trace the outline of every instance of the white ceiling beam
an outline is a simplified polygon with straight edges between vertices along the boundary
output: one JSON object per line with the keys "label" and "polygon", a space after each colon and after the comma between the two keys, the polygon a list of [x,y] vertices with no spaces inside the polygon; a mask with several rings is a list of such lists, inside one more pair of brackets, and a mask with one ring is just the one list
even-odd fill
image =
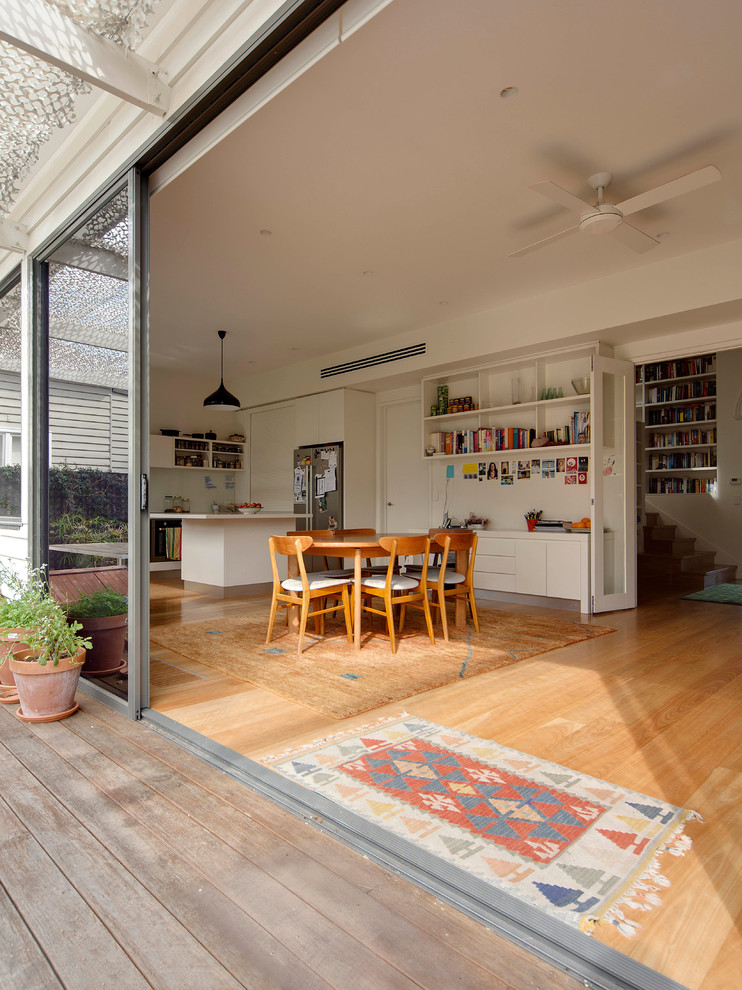
{"label": "white ceiling beam", "polygon": [[0,16],[0,39],[85,81],[149,112],[162,116],[168,111],[170,94],[159,67],[140,56],[86,30],[39,0],[3,0]]}
{"label": "white ceiling beam", "polygon": [[57,263],[100,274],[127,282],[129,277],[128,266],[128,259],[105,249],[92,247],[73,240],[64,243],[52,255],[51,260]]}
{"label": "white ceiling beam", "polygon": [[25,254],[28,250],[28,235],[22,230],[10,223],[4,222],[0,222],[0,249],[16,253]]}

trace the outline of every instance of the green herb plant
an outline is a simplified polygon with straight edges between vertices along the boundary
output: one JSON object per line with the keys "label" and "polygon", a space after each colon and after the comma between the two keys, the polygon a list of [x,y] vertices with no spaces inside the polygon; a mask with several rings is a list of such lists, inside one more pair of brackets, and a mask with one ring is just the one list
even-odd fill
{"label": "green herb plant", "polygon": [[63,607],[52,596],[46,582],[43,570],[30,568],[24,578],[8,565],[0,564],[0,585],[4,596],[0,601],[0,627],[11,628],[22,628],[29,631],[23,640],[37,656],[30,658],[44,667],[47,663],[57,666],[63,657],[74,658],[81,649],[90,649],[91,641],[78,635],[82,624],[75,622],[69,623]]}
{"label": "green herb plant", "polygon": [[68,617],[78,618],[103,617],[122,615],[128,613],[128,600],[126,596],[110,587],[107,587],[96,591],[88,595],[81,595],[76,601],[65,604],[64,609]]}

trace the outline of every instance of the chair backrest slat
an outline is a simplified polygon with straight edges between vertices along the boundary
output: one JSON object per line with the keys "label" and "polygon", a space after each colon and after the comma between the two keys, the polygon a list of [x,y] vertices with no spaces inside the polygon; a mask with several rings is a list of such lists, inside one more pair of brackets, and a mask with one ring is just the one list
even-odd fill
{"label": "chair backrest slat", "polygon": [[386,581],[389,586],[393,576],[396,559],[403,556],[413,556],[422,555],[422,572],[420,576],[421,585],[424,586],[427,579],[428,558],[430,551],[430,540],[428,536],[402,536],[398,537],[379,537],[379,546],[386,552],[390,554],[390,559],[387,571]]}

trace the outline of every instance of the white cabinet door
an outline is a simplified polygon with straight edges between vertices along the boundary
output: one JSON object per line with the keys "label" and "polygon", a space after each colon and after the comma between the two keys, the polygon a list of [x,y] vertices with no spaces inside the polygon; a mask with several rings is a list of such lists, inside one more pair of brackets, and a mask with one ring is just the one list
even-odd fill
{"label": "white cabinet door", "polygon": [[547,542],[530,539],[525,540],[518,540],[516,544],[516,576],[515,589],[517,593],[543,596],[547,594]]}
{"label": "white cabinet door", "polygon": [[295,415],[295,446],[342,442],[345,438],[345,407],[344,402],[345,390],[341,389],[297,398],[294,403]]}
{"label": "white cabinet door", "polygon": [[320,442],[319,437],[319,394],[296,398],[294,405],[295,423],[294,432],[295,436],[294,447],[314,444]]}
{"label": "white cabinet door", "polygon": [[150,451],[150,455],[149,464],[150,468],[170,468],[174,466],[174,438],[160,435],[151,435],[149,443]]}
{"label": "white cabinet door", "polygon": [[345,402],[345,390],[337,390],[327,393],[320,393],[319,398],[318,427],[318,435],[316,443],[335,443],[342,442],[345,438],[346,415]]}
{"label": "white cabinet door", "polygon": [[555,542],[547,544],[546,567],[546,596],[568,599],[581,599],[581,588],[582,584],[581,561],[582,548],[579,543]]}

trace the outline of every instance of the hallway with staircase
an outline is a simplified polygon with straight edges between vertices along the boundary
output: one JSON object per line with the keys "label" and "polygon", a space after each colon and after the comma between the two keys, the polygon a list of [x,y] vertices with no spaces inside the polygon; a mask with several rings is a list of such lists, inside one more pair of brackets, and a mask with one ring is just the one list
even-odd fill
{"label": "hallway with staircase", "polygon": [[737,565],[722,565],[717,562],[715,550],[696,549],[696,538],[679,534],[677,525],[664,523],[659,512],[646,511],[643,529],[643,549],[638,553],[637,564],[639,590],[655,585],[661,580],[665,586],[669,585],[680,590],[694,591],[724,583],[735,583],[737,579]]}

